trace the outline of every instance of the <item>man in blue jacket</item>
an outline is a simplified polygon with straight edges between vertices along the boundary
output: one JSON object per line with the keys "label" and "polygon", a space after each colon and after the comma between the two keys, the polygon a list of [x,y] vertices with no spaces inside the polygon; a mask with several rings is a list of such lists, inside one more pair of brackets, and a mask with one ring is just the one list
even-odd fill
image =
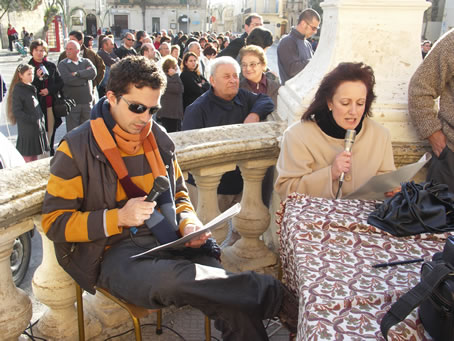
{"label": "man in blue jacket", "polygon": [[[262,94],[256,94],[244,89],[239,89],[239,78],[240,68],[237,62],[233,58],[225,56],[215,59],[211,66],[210,73],[210,80],[211,88],[185,109],[182,130],[187,130],[243,123],[252,123],[262,121],[274,110],[274,104],[272,100],[269,96]],[[243,187],[243,181],[238,167],[236,170],[225,173],[221,179],[218,189],[218,194],[229,196],[220,200],[220,210],[223,211],[239,200]],[[195,185],[191,176],[188,180],[189,184]]]}

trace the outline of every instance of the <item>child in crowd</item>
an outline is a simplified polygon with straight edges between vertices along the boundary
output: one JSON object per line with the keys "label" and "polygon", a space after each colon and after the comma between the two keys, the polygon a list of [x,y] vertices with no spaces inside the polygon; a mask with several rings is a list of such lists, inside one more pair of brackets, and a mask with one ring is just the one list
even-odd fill
{"label": "child in crowd", "polygon": [[17,124],[18,128],[18,135],[16,147],[27,163],[38,159],[38,156],[49,150],[49,146],[44,119],[44,115],[40,107],[35,86],[32,85],[34,74],[34,70],[33,66],[26,64],[20,64],[15,71],[10,87],[8,97],[8,118],[11,124]]}

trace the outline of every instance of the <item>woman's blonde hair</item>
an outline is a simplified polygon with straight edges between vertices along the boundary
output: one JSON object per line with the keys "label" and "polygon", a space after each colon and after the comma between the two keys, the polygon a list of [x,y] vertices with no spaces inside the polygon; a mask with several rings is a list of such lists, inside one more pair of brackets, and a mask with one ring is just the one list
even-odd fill
{"label": "woman's blonde hair", "polygon": [[15,87],[17,83],[21,81],[19,74],[22,75],[27,71],[31,69],[32,70],[34,70],[34,67],[28,64],[19,64],[14,74],[8,91],[7,106],[7,115],[8,121],[13,125],[17,124],[16,123],[16,119],[13,112],[12,107],[12,95]]}

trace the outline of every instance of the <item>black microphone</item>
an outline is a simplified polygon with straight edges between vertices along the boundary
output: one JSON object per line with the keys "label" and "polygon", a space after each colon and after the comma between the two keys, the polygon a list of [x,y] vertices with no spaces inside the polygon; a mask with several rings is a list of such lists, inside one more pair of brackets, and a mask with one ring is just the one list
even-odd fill
{"label": "black microphone", "polygon": [[[168,189],[170,184],[168,178],[164,176],[158,176],[154,181],[153,186],[147,197],[145,201],[151,202],[156,200],[159,195],[164,192]],[[138,227],[132,227],[131,226],[130,231],[132,234],[136,234],[138,229],[136,228]]]}
{"label": "black microphone", "polygon": [[[344,140],[344,151],[351,152],[352,147],[354,143],[356,135],[356,131],[351,129],[350,129],[346,131],[346,132]],[[336,196],[336,200],[338,197],[344,180],[345,174],[346,173],[342,172],[339,178],[339,187]]]}
{"label": "black microphone", "polygon": [[154,181],[153,187],[145,200],[146,201],[150,202],[155,201],[160,194],[168,189],[170,184],[168,178],[164,176],[158,176]]}

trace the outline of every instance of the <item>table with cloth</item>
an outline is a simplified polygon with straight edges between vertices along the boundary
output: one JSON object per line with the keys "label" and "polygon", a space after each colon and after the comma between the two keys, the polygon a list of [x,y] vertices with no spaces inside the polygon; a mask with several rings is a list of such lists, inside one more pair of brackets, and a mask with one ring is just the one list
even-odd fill
{"label": "table with cloth", "polygon": [[[404,293],[419,282],[421,263],[417,263],[373,269],[373,264],[412,259],[422,257],[429,261],[434,253],[442,250],[448,234],[424,234],[406,237],[397,237],[367,224],[367,216],[375,209],[376,201],[317,198],[295,193],[288,197],[277,214],[277,221],[280,227],[280,252],[284,282],[299,298],[299,317],[297,341],[308,340],[384,340],[380,331],[380,321],[393,303]],[[391,328],[388,340],[431,340],[425,332],[415,309],[405,321]]]}

